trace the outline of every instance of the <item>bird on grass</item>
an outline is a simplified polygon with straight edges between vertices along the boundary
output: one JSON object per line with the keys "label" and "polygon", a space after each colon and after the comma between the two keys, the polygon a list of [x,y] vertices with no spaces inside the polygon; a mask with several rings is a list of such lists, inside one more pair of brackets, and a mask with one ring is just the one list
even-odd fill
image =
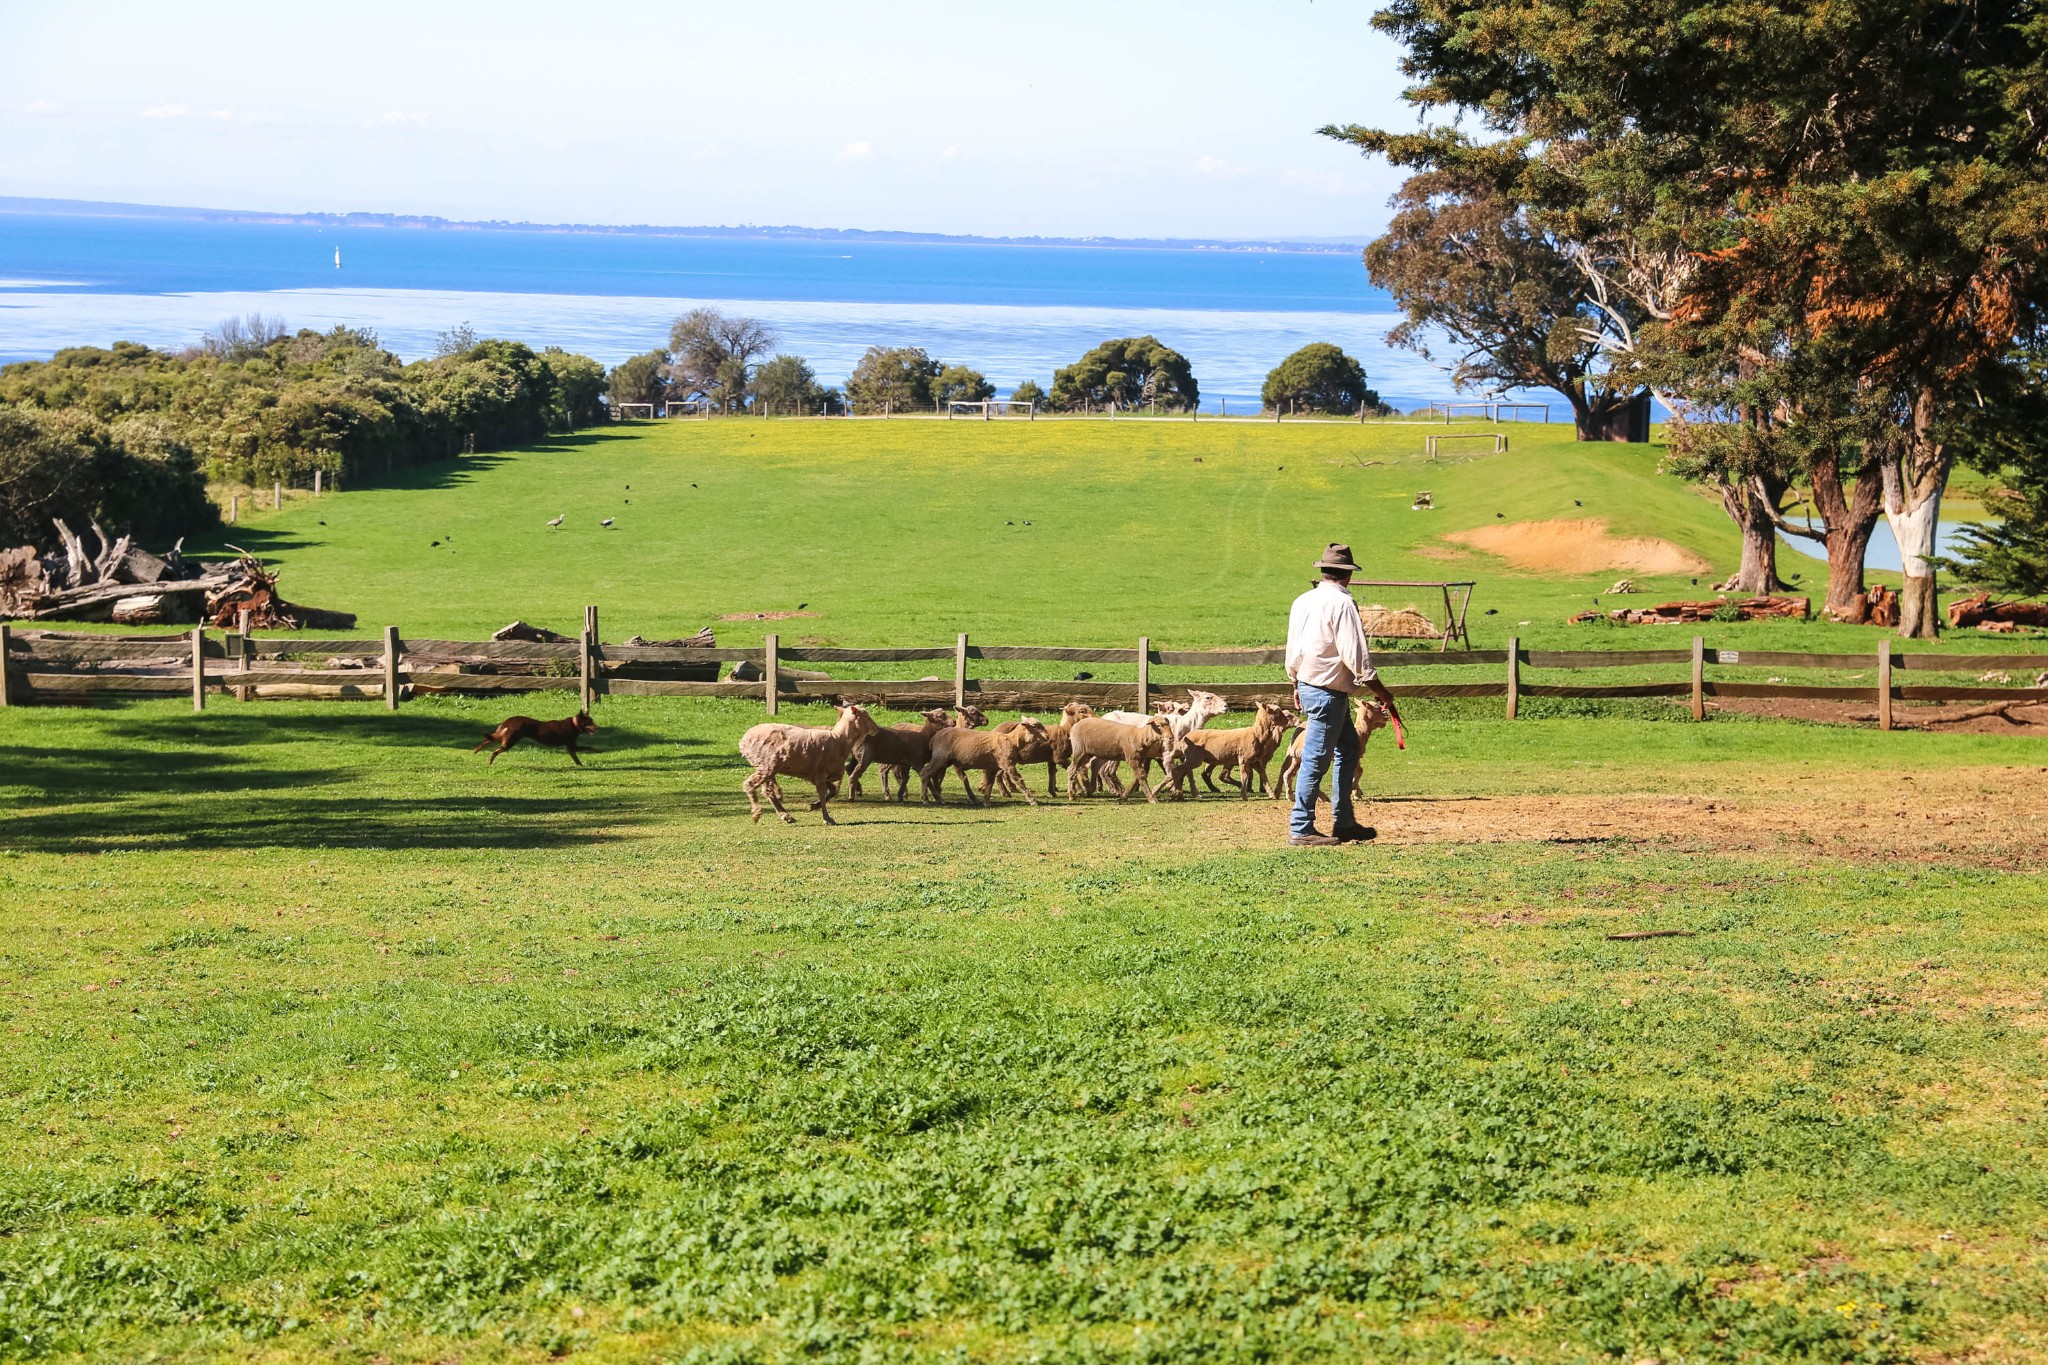
{"label": "bird on grass", "polygon": [[1083,670],[1076,673],[1074,681],[1083,681],[1092,680],[1094,676],[1091,672]]}
{"label": "bird on grass", "polygon": [[608,528],[613,526],[614,522],[614,518],[606,518],[601,521],[601,526]]}
{"label": "bird on grass", "polygon": [[437,540],[430,542],[430,548],[438,548],[442,542]]}
{"label": "bird on grass", "polygon": [[565,520],[565,514],[556,517],[546,522],[549,527],[560,527]]}
{"label": "bird on grass", "polygon": [[1498,512],[1498,510],[1495,514],[1497,519],[1504,519],[1504,513]]}
{"label": "bird on grass", "polygon": [[1582,507],[1583,505],[1582,501],[1575,499],[1574,504],[1575,507]]}
{"label": "bird on grass", "polygon": [[799,603],[796,610],[801,611],[807,609],[808,603]]}

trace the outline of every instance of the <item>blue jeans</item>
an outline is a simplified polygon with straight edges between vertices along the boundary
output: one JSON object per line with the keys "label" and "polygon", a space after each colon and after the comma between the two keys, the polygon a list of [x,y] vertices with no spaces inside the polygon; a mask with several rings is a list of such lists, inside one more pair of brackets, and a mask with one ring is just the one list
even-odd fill
{"label": "blue jeans", "polygon": [[1351,803],[1351,783],[1360,761],[1360,744],[1352,721],[1349,695],[1304,684],[1296,684],[1296,699],[1307,721],[1301,765],[1296,780],[1290,832],[1294,837],[1314,832],[1314,812],[1318,788],[1326,772],[1331,775],[1333,831],[1355,824]]}

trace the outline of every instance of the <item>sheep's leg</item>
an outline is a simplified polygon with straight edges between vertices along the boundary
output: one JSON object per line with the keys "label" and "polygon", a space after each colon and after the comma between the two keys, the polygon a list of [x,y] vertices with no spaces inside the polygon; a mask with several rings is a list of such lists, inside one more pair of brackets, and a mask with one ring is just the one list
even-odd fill
{"label": "sheep's leg", "polygon": [[924,803],[940,803],[943,799],[942,791],[945,772],[945,764],[935,762],[920,770],[921,796]]}
{"label": "sheep's leg", "polygon": [[[869,758],[862,756],[848,761],[848,800],[858,800],[862,796],[861,778],[872,762]],[[888,770],[885,766],[882,771],[883,794],[885,799],[887,794],[887,774]]]}
{"label": "sheep's leg", "polygon": [[981,799],[984,804],[990,803],[992,788],[1000,783],[1005,795],[1010,794],[1009,785],[998,768],[981,769]]}
{"label": "sheep's leg", "polygon": [[764,787],[768,789],[771,800],[786,821],[791,818],[782,810],[773,785],[772,774],[757,768],[743,784],[743,790],[749,799],[751,820],[757,824],[762,812],[760,793]]}
{"label": "sheep's leg", "polygon": [[1112,791],[1121,801],[1127,790],[1121,781],[1120,768],[1121,759],[1098,759],[1091,771],[1092,778],[1091,793],[1101,785],[1107,784]]}
{"label": "sheep's leg", "polygon": [[810,804],[817,811],[826,825],[833,825],[837,823],[830,814],[827,803],[837,793],[838,783],[834,781],[814,782],[818,793],[817,800]]}
{"label": "sheep's leg", "polygon": [[1047,759],[1048,788],[1048,800],[1056,799],[1055,780],[1056,765],[1054,759]]}
{"label": "sheep's leg", "polygon": [[1035,807],[1038,803],[1032,795],[1028,786],[1017,772],[1012,764],[1004,763],[999,767],[999,772],[1014,790],[1019,795],[1029,804]]}
{"label": "sheep's leg", "polygon": [[[966,801],[971,806],[976,806],[984,804],[975,797],[971,776],[967,768],[964,764],[955,764]],[[987,793],[984,789],[984,798]]]}
{"label": "sheep's leg", "polygon": [[1069,801],[1080,799],[1085,793],[1083,771],[1089,764],[1089,760],[1080,754],[1076,754],[1071,758],[1068,770],[1068,782],[1067,793]]}

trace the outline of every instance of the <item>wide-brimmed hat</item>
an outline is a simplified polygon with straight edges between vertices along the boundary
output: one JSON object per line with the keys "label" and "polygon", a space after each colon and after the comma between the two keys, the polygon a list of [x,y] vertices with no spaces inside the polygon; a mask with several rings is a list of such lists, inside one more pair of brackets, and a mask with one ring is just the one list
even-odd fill
{"label": "wide-brimmed hat", "polygon": [[1340,543],[1328,543],[1321,559],[1311,566],[1318,570],[1332,570],[1346,572],[1357,572],[1358,567],[1353,561],[1350,546]]}

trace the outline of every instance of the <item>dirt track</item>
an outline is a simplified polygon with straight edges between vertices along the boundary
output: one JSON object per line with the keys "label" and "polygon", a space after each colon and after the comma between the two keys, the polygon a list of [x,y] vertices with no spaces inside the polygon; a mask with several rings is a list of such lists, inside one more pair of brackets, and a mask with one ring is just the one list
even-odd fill
{"label": "dirt track", "polygon": [[[1779,774],[1746,774],[1741,792],[1714,796],[1661,794],[1392,797],[1369,800],[1359,817],[1380,829],[1380,845],[1525,842],[1569,844],[1635,843],[1704,852],[1809,850],[1813,856],[1958,860],[2013,869],[2048,868],[2048,766],[1948,770],[1916,774],[1822,773],[1806,767]],[[1284,835],[1284,804],[1254,799],[1248,812],[1231,803],[1203,802],[1201,822],[1235,827],[1240,838],[1255,838],[1253,827],[1276,840]]]}

